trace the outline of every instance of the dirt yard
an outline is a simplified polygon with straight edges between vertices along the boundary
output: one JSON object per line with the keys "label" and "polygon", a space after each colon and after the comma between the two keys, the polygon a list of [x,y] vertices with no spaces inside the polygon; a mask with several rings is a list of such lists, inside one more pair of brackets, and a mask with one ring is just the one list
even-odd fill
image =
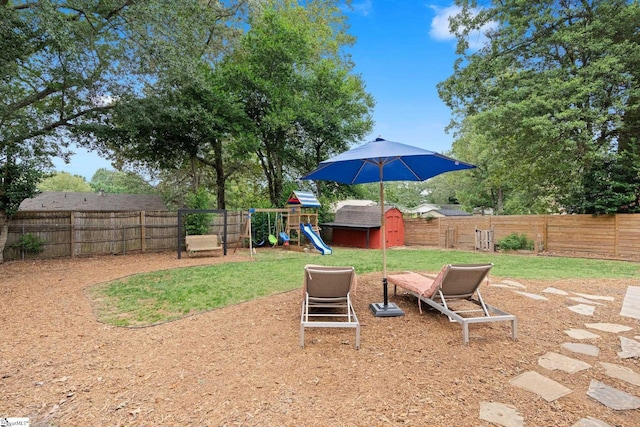
{"label": "dirt yard", "polygon": [[[31,426],[323,426],[330,425],[359,426],[399,425],[430,426],[491,426],[479,418],[480,402],[499,402],[514,406],[524,417],[526,426],[571,426],[583,417],[592,416],[615,426],[640,426],[640,410],[614,411],[585,395],[592,378],[640,397],[640,387],[607,376],[598,361],[615,363],[640,372],[639,359],[621,359],[619,334],[630,338],[640,335],[640,321],[618,315],[628,285],[640,286],[640,279],[627,280],[520,281],[528,292],[547,296],[548,301],[539,301],[517,294],[511,289],[482,285],[486,301],[519,317],[518,342],[511,341],[508,323],[471,325],[469,346],[463,346],[461,328],[431,311],[420,314],[414,297],[389,295],[407,313],[403,318],[375,318],[367,305],[382,300],[381,273],[360,275],[355,307],[362,324],[361,350],[355,350],[353,329],[307,329],[305,349],[299,347],[300,290],[200,314],[157,326],[134,329],[119,328],[98,323],[84,289],[99,283],[140,272],[223,262],[250,262],[244,255],[177,259],[174,253],[6,263],[0,266],[0,417],[30,417]],[[602,338],[581,341],[599,346],[601,355],[595,357],[571,353],[560,347],[563,342],[576,342],[563,331],[599,321],[632,326],[633,330],[620,334],[591,330]],[[536,371],[570,388],[573,392],[552,402],[510,384],[509,380],[526,371]],[[614,296],[615,300],[597,306],[594,317],[577,314],[566,308],[577,303],[564,296],[541,293],[547,287],[594,295]],[[592,368],[571,374],[538,366],[538,358],[551,350],[592,364]],[[301,283],[302,271],[288,280]],[[492,277],[494,285],[508,278]],[[321,256],[309,261],[321,264]]]}

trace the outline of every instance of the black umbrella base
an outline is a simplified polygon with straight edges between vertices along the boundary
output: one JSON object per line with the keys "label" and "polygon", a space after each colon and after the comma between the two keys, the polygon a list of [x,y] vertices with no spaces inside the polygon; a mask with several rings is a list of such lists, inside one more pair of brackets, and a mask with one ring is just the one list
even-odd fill
{"label": "black umbrella base", "polygon": [[375,317],[393,317],[404,316],[405,313],[394,303],[390,303],[386,305],[383,303],[370,303],[370,308]]}

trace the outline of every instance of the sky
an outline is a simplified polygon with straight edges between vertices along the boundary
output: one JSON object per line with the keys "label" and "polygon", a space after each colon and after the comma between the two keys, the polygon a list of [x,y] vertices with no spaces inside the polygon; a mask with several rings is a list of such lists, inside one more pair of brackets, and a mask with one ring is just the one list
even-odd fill
{"label": "sky", "polygon": [[[357,144],[368,142],[378,137],[438,152],[445,152],[451,148],[452,136],[444,131],[451,118],[451,111],[438,97],[436,85],[452,75],[455,58],[455,40],[448,30],[448,16],[456,11],[451,1],[405,0],[352,0],[353,11],[345,11],[349,21],[350,33],[356,37],[356,44],[347,50],[355,64],[354,73],[361,75],[368,91],[376,101],[373,116],[375,123],[373,131]],[[56,170],[84,176],[88,182],[98,168],[114,169],[108,161],[77,146],[70,163],[66,164],[60,159],[53,159]]]}

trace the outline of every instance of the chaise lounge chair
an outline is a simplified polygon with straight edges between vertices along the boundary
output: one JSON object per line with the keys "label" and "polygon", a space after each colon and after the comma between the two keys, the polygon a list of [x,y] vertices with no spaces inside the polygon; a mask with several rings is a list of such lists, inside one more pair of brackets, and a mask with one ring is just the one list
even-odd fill
{"label": "chaise lounge chair", "polygon": [[351,267],[332,267],[308,265],[304,269],[304,280],[303,297],[300,330],[300,346],[304,348],[304,329],[310,327],[339,327],[356,329],[356,349],[360,348],[360,325],[351,301],[351,294],[355,293],[356,279],[355,269]]}
{"label": "chaise lounge chair", "polygon": [[[444,267],[435,279],[411,272],[388,276],[388,281],[394,285],[394,295],[398,286],[417,297],[420,311],[422,313],[422,302],[448,316],[450,321],[460,323],[462,327],[464,344],[468,344],[469,340],[468,326],[472,323],[511,321],[512,336],[513,340],[517,340],[517,321],[516,316],[505,312],[484,302],[479,290],[479,285],[486,279],[493,264],[479,264],[453,265],[449,264]],[[454,309],[451,305],[458,304],[462,301],[468,301],[479,307],[471,310]]]}

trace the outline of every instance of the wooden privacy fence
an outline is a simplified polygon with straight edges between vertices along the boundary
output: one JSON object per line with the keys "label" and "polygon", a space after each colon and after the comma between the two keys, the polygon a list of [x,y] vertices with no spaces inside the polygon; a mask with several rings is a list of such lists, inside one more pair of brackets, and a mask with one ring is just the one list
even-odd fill
{"label": "wooden privacy fence", "polygon": [[[20,211],[9,222],[7,240],[3,254],[5,260],[19,259],[25,256],[16,245],[22,235],[29,234],[36,236],[44,242],[43,252],[35,257],[48,258],[108,254],[124,254],[134,252],[154,252],[175,250],[178,242],[177,238],[178,212],[158,211],[109,212],[72,212],[66,211],[50,212]],[[227,212],[227,237],[229,242],[234,242],[239,238],[243,217],[241,212]],[[223,235],[223,215],[212,215],[209,233]]]}
{"label": "wooden privacy fence", "polygon": [[620,214],[599,216],[585,215],[548,215],[444,217],[427,219],[405,218],[405,245],[413,245],[472,250],[476,249],[476,230],[493,230],[493,243],[513,233],[522,234],[534,242],[536,252],[570,253],[601,255],[616,257],[628,257],[640,255],[640,214]]}
{"label": "wooden privacy fence", "polygon": [[[578,215],[484,216],[448,217],[425,219],[405,218],[405,244],[409,246],[424,246],[470,250],[476,249],[476,230],[491,230],[494,243],[512,233],[524,234],[535,243],[536,252],[568,253],[602,255],[616,257],[637,257],[640,253],[640,214],[621,214],[604,216]],[[158,211],[118,212],[20,212],[10,220],[8,237],[3,255],[6,260],[19,259],[25,256],[15,245],[23,234],[33,234],[44,241],[44,252],[36,256],[46,258],[106,254],[124,254],[132,252],[174,251],[177,246],[177,212]],[[243,211],[228,212],[227,245],[237,242],[242,234],[244,218]],[[214,216],[210,228],[211,234],[222,234],[222,215]]]}

